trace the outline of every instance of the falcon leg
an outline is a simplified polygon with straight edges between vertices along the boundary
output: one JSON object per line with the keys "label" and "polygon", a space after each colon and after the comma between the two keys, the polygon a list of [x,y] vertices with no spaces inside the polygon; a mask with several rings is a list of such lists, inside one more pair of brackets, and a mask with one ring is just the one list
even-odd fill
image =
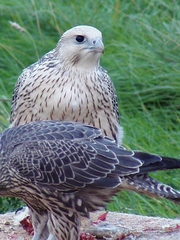
{"label": "falcon leg", "polygon": [[48,222],[48,227],[50,234],[48,240],[60,240],[58,239],[65,240],[77,240],[79,237],[80,221],[80,217],[76,214],[72,213],[66,214],[59,213],[58,215],[53,213],[50,213],[49,219]]}
{"label": "falcon leg", "polygon": [[50,234],[47,240],[56,240],[52,234]]}
{"label": "falcon leg", "polygon": [[32,240],[43,240],[48,239],[49,233],[49,231],[47,225],[48,216],[47,214],[43,214],[41,215],[37,213],[31,211],[30,214],[31,217],[34,230],[34,235]]}

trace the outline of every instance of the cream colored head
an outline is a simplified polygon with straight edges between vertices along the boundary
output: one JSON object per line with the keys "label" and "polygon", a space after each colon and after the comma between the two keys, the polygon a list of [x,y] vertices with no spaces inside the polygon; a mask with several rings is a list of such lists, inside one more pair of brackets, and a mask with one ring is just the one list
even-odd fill
{"label": "cream colored head", "polygon": [[58,42],[56,50],[58,55],[65,66],[75,66],[83,68],[90,68],[99,66],[99,60],[101,55],[104,51],[104,47],[102,39],[102,33],[97,29],[93,27],[84,25],[80,25],[73,28],[65,32],[62,36],[59,42]]}

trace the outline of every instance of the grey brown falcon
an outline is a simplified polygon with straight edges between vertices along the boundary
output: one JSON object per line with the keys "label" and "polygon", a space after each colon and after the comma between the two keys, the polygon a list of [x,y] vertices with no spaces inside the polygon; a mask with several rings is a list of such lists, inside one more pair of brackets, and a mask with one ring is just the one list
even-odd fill
{"label": "grey brown falcon", "polygon": [[[78,240],[81,216],[88,217],[90,212],[98,209],[103,206],[109,201],[111,196],[122,189],[140,192],[155,197],[159,197],[166,198],[179,204],[180,202],[180,193],[172,188],[148,176],[148,173],[153,171],[180,167],[180,161],[151,154],[139,152],[128,151],[116,144],[114,140],[103,136],[100,129],[74,122],[44,121],[40,122],[36,121],[21,126],[9,128],[0,134],[0,196],[14,196],[23,200],[29,207],[33,214],[32,222],[35,230],[35,234],[33,240],[45,239],[52,240]],[[46,237],[41,235],[44,228],[49,230]]]}
{"label": "grey brown falcon", "polygon": [[12,126],[21,125],[28,122],[40,120],[49,120],[72,121],[79,122],[94,126],[101,129],[103,134],[114,139],[121,145],[123,135],[123,131],[119,124],[119,114],[117,96],[112,82],[106,71],[100,65],[100,57],[104,51],[104,47],[101,32],[96,28],[89,26],[81,25],[73,28],[65,32],[62,36],[55,49],[43,56],[39,61],[24,69],[18,80],[13,93],[10,122]]}

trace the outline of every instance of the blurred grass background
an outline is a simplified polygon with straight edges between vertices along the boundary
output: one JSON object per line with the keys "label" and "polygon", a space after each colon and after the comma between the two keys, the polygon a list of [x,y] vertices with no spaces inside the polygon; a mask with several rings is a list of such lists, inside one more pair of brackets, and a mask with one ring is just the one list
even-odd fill
{"label": "blurred grass background", "polygon": [[[84,24],[91,25],[102,31],[105,45],[105,53],[101,60],[101,65],[107,70],[113,81],[118,94],[121,117],[121,124],[124,128],[125,132],[124,145],[128,148],[141,150],[178,158],[180,154],[180,61],[180,4],[175,0],[153,0],[149,1],[133,0],[108,0],[90,1],[75,0],[71,1],[45,0],[7,0],[0,3],[1,30],[0,37],[0,131],[8,127],[12,92],[16,81],[23,68],[38,60],[44,54],[54,48],[62,33],[73,26]],[[108,206],[109,210],[153,216],[177,217],[179,213],[179,207],[169,201],[157,199],[151,199],[132,192],[121,192]],[[152,174],[156,178],[178,189],[180,181],[179,170],[159,172]],[[22,203],[16,199],[0,198],[0,212],[16,209]],[[15,22],[23,28],[17,29],[11,22]]]}

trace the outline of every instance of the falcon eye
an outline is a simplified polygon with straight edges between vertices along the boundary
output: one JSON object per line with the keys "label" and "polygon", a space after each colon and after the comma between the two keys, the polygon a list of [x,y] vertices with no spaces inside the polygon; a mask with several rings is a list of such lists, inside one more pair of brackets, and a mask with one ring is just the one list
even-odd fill
{"label": "falcon eye", "polygon": [[85,37],[81,35],[77,35],[75,39],[76,39],[76,41],[80,43],[84,41],[85,39]]}

